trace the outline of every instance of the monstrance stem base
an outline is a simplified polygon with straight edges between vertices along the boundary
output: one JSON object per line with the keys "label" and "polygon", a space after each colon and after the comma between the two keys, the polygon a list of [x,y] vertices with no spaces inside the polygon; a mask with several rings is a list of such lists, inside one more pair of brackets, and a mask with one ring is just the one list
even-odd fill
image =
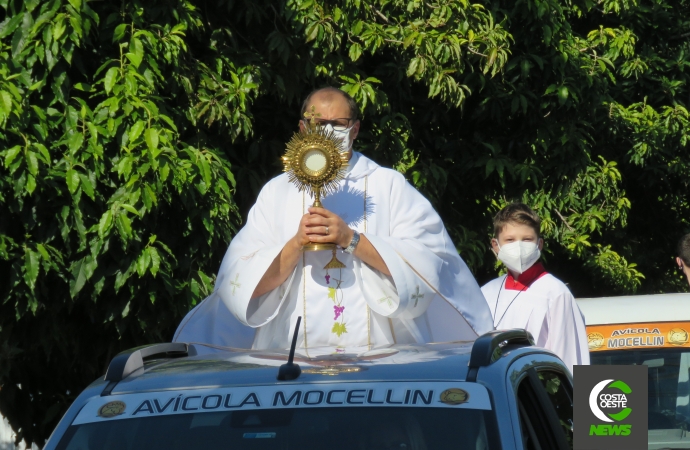
{"label": "monstrance stem base", "polygon": [[302,246],[302,251],[315,251],[332,250],[336,248],[336,244],[330,243],[312,243]]}

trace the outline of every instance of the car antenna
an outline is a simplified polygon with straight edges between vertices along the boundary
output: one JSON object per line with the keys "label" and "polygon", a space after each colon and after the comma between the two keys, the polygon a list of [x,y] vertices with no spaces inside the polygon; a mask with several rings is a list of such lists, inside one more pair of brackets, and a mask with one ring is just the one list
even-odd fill
{"label": "car antenna", "polygon": [[300,326],[301,320],[301,316],[298,316],[296,323],[295,329],[293,335],[292,343],[287,363],[280,366],[278,374],[277,379],[283,381],[288,381],[293,380],[299,377],[301,373],[301,369],[299,365],[293,363],[294,355],[296,347],[298,334]]}

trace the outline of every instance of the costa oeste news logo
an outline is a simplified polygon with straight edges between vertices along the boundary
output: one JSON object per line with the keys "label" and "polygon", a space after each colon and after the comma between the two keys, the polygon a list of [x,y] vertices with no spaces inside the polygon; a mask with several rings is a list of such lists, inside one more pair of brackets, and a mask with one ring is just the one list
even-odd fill
{"label": "costa oeste news logo", "polygon": [[647,366],[574,366],[574,449],[591,450],[604,448],[614,450],[647,450]]}
{"label": "costa oeste news logo", "polygon": [[[626,394],[631,394],[632,390],[624,381],[620,380],[607,379],[600,382],[592,389],[589,398],[589,405],[592,412],[596,418],[604,422],[620,422],[626,419],[633,410],[627,406],[628,402]],[[626,436],[630,434],[632,425],[628,424],[613,425],[603,424],[601,425],[590,425],[589,435],[621,435]],[[621,390],[621,393],[601,393],[605,388]],[[618,412],[604,412],[613,410]]]}

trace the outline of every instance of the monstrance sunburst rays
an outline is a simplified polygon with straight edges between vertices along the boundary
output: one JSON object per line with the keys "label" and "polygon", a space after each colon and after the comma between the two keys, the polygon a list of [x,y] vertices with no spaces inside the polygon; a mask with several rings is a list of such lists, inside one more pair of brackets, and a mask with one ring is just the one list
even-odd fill
{"label": "monstrance sunburst rays", "polygon": [[300,192],[305,190],[314,197],[314,206],[321,206],[321,196],[335,192],[338,186],[339,181],[343,179],[348,162],[348,150],[343,149],[342,140],[336,137],[332,131],[327,131],[317,124],[310,122],[306,124],[304,130],[294,134],[292,138],[287,144],[286,154],[282,157],[285,171],[288,175],[290,181],[295,184]]}

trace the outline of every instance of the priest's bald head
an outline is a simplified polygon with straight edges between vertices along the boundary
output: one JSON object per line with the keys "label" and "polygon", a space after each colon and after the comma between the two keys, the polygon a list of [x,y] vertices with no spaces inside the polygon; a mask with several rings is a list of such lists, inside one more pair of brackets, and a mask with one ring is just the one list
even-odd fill
{"label": "priest's bald head", "polygon": [[300,129],[304,129],[305,113],[310,118],[312,113],[315,115],[314,120],[335,133],[337,137],[343,139],[343,143],[351,158],[352,154],[352,144],[359,132],[360,124],[358,119],[359,111],[357,104],[351,96],[345,92],[334,87],[325,87],[313,91],[306,97],[302,105],[299,124]]}

